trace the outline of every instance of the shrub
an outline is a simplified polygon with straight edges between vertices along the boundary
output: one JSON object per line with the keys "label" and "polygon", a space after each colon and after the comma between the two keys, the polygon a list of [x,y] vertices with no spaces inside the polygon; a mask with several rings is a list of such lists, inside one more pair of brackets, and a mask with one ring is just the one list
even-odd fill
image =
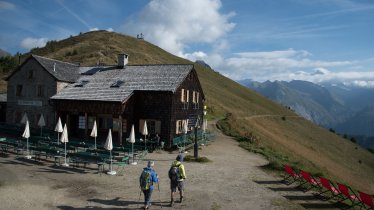
{"label": "shrub", "polygon": [[199,157],[196,159],[195,160],[194,156],[190,155],[188,155],[184,157],[184,161],[189,162],[197,162],[202,163],[211,162],[211,160],[210,160],[206,157]]}

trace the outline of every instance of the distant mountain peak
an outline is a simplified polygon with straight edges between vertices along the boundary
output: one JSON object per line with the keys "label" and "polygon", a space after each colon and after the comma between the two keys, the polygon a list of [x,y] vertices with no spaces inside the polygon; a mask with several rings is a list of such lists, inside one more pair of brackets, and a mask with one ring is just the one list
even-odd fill
{"label": "distant mountain peak", "polygon": [[209,66],[211,65],[208,65],[205,61],[201,60],[196,60],[195,63],[197,63],[210,69],[213,69]]}

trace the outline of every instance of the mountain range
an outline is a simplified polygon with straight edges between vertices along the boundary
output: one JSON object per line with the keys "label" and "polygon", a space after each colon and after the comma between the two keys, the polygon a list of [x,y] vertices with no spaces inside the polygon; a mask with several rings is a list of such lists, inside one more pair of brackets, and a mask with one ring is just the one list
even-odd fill
{"label": "mountain range", "polygon": [[11,54],[1,49],[0,50],[0,58],[6,56],[10,56]]}
{"label": "mountain range", "polygon": [[[79,34],[59,41],[49,41],[45,47],[33,49],[20,57],[22,61],[32,53],[38,55],[69,62],[79,63],[83,66],[88,65],[115,64],[119,53],[125,53],[129,55],[129,65],[142,64],[193,64],[197,72],[206,100],[203,104],[207,106],[207,118],[214,123],[226,134],[240,141],[240,146],[250,151],[254,151],[266,155],[269,161],[268,166],[274,169],[282,170],[285,163],[307,170],[315,174],[322,174],[327,177],[350,185],[355,188],[369,193],[373,193],[374,180],[366,178],[374,176],[374,155],[367,150],[360,147],[356,144],[337,135],[297,115],[286,107],[282,106],[251,90],[224,76],[201,62],[196,63],[173,55],[146,40],[113,32],[103,31],[96,31]],[[233,155],[231,154],[219,154],[223,155]]]}
{"label": "mountain range", "polygon": [[355,139],[364,147],[374,147],[374,143],[366,140],[374,135],[374,88],[354,87],[341,84],[328,84],[330,83],[317,84],[306,81],[294,80],[289,82],[283,81],[266,81],[262,83],[246,79],[238,82],[268,98],[293,110],[299,115],[321,126],[328,128]]}

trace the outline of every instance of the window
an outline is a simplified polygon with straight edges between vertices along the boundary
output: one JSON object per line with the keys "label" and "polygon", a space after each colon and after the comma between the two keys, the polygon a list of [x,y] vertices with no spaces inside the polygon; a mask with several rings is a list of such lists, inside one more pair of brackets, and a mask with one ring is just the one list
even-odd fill
{"label": "window", "polygon": [[86,85],[86,84],[90,82],[87,80],[82,80],[74,84],[74,87],[82,87]]}
{"label": "window", "polygon": [[118,118],[114,118],[113,121],[113,129],[111,130],[115,131],[118,131],[119,130],[120,122]]}
{"label": "window", "polygon": [[100,115],[102,116],[98,116],[98,128],[101,129],[106,129],[113,128],[113,120],[111,115]]}
{"label": "window", "polygon": [[22,96],[22,92],[23,86],[21,85],[17,85],[16,90],[16,96]]}
{"label": "window", "polygon": [[38,85],[37,88],[37,97],[43,97],[44,95],[44,89],[43,85]]}
{"label": "window", "polygon": [[85,116],[79,116],[79,121],[78,125],[79,129],[85,129],[86,127],[86,121]]}
{"label": "window", "polygon": [[189,100],[189,90],[186,90],[186,101],[188,104]]}
{"label": "window", "polygon": [[122,119],[122,131],[123,133],[127,133],[127,120],[126,119]]}
{"label": "window", "polygon": [[196,92],[194,90],[192,95],[193,97],[192,102],[195,103],[196,103]]}
{"label": "window", "polygon": [[176,134],[178,134],[182,133],[182,120],[177,120],[176,123]]}
{"label": "window", "polygon": [[196,103],[199,103],[199,92],[196,92]]}
{"label": "window", "polygon": [[115,81],[117,82],[112,83],[110,87],[113,88],[113,87],[117,87],[117,88],[121,86],[124,82],[125,81],[119,80]]}
{"label": "window", "polygon": [[185,102],[185,90],[183,89],[181,89],[181,102]]}
{"label": "window", "polygon": [[33,78],[34,74],[34,70],[30,70],[28,73],[28,78],[31,79]]}
{"label": "window", "polygon": [[96,118],[92,116],[88,117],[88,127],[89,129],[93,129],[94,122]]}

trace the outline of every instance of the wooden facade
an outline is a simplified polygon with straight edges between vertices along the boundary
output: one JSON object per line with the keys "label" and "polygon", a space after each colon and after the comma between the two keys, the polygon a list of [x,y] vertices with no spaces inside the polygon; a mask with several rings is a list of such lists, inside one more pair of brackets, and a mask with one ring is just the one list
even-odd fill
{"label": "wooden facade", "polygon": [[[47,128],[53,129],[59,116],[63,123],[68,125],[69,137],[93,141],[93,138],[89,136],[95,120],[98,126],[98,141],[105,141],[109,129],[112,129],[113,143],[124,144],[129,135],[132,125],[135,126],[136,135],[139,139],[145,120],[151,137],[158,133],[166,147],[172,147],[173,138],[184,134],[181,130],[181,122],[188,122],[190,128],[195,125],[197,119],[202,119],[204,96],[196,71],[192,65],[155,65],[133,66],[80,67],[76,65],[38,56],[32,55],[8,78],[7,111],[7,123],[18,124],[24,112],[33,117],[30,125],[35,127],[41,113],[46,117]],[[21,94],[16,89],[22,84]],[[32,101],[36,103],[23,103]]]}

